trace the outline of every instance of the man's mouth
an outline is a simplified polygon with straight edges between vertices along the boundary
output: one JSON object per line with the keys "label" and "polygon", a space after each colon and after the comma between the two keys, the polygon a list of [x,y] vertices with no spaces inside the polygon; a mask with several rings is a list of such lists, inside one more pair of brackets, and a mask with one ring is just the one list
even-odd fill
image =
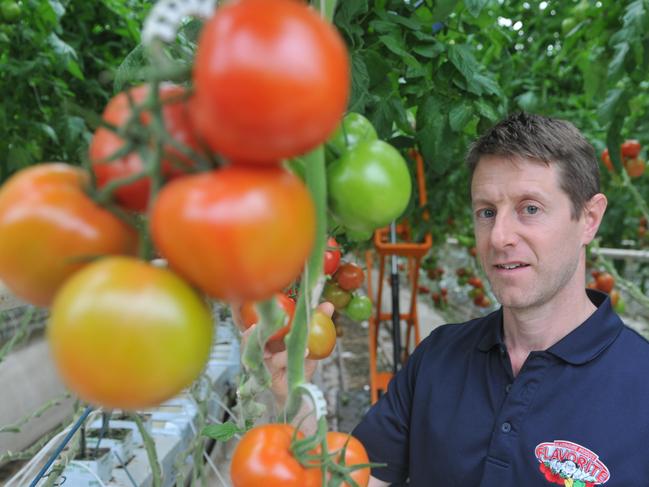
{"label": "man's mouth", "polygon": [[501,264],[496,264],[494,267],[505,270],[511,270],[529,266],[529,264],[519,263],[505,263]]}

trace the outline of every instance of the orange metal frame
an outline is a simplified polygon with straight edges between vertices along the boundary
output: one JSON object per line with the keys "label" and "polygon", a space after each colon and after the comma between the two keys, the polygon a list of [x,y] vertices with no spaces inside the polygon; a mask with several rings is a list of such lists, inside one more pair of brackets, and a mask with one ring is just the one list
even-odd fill
{"label": "orange metal frame", "polygon": [[[391,372],[379,371],[377,367],[377,357],[379,329],[382,322],[391,322],[393,314],[381,312],[382,306],[383,283],[386,257],[394,255],[408,258],[408,272],[411,294],[410,306],[408,313],[400,313],[400,319],[407,324],[404,346],[403,361],[407,360],[411,340],[414,336],[414,342],[413,349],[420,341],[419,326],[417,308],[417,297],[419,269],[422,258],[426,255],[432,246],[432,236],[427,232],[422,242],[412,242],[410,227],[406,220],[396,226],[399,243],[390,243],[390,227],[377,230],[374,235],[374,250],[366,251],[367,285],[368,296],[373,297],[372,274],[375,252],[379,258],[379,273],[377,283],[377,295],[375,301],[374,313],[369,320],[369,342],[371,403],[378,401],[379,391],[387,391],[387,386],[393,375]],[[427,201],[424,173],[423,159],[419,153],[413,150],[411,154],[416,163],[418,188],[419,192],[419,203],[422,208]],[[427,219],[426,213],[423,219]]]}

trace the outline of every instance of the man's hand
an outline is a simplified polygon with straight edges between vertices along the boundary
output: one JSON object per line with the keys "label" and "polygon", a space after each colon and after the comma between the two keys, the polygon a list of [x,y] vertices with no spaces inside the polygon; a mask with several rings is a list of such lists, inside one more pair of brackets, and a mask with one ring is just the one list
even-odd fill
{"label": "man's hand", "polygon": [[[271,390],[278,406],[283,409],[288,396],[287,366],[288,360],[287,352],[285,349],[278,351],[276,347],[270,347],[267,345],[264,352],[264,361],[271,375]],[[314,373],[317,366],[317,360],[305,359],[305,381],[310,381]],[[240,305],[231,305],[233,319],[236,325],[241,329],[241,321]],[[319,305],[318,309],[331,317],[334,311],[333,304],[326,302]],[[243,345],[256,325],[253,325],[242,333],[242,343]],[[309,353],[307,349],[305,356]]]}

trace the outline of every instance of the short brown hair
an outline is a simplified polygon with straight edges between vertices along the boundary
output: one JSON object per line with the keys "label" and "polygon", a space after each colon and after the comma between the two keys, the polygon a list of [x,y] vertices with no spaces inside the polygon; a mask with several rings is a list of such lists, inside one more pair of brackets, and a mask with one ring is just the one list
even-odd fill
{"label": "short brown hair", "polygon": [[578,219],[586,204],[594,195],[600,192],[600,173],[595,151],[593,147],[573,124],[563,120],[522,112],[511,115],[501,121],[476,140],[470,147],[466,159],[471,178],[480,159],[488,155],[512,158],[519,157],[541,161],[547,164],[556,163],[559,169],[560,185],[572,202],[572,218]]}

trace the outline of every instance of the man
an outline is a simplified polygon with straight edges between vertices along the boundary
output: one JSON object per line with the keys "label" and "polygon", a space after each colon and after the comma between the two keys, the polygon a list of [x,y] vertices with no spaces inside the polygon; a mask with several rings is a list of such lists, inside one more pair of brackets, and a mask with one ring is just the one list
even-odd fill
{"label": "man", "polygon": [[649,342],[624,325],[613,311],[607,295],[585,289],[585,248],[594,238],[608,203],[599,189],[599,171],[594,150],[574,126],[564,121],[527,114],[516,114],[499,123],[474,143],[468,154],[475,233],[479,259],[502,309],[466,323],[441,326],[424,339],[389,385],[388,390],[352,432],[365,446],[372,462],[387,463],[386,467],[373,469],[370,486],[399,485],[426,486],[536,487],[555,485],[586,487],[601,485],[631,487],[649,486]]}

